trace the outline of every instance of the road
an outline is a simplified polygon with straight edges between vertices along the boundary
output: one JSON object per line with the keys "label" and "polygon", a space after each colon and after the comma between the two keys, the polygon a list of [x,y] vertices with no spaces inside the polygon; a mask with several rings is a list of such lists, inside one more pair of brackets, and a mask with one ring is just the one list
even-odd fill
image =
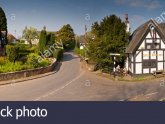
{"label": "road", "polygon": [[151,101],[160,100],[161,98],[165,98],[165,85],[163,84],[160,85],[160,79],[156,79],[151,81],[135,82],[126,82],[112,81],[106,78],[102,77],[90,72],[83,69],[81,64],[80,59],[71,52],[68,52],[64,54],[63,62],[59,63],[55,70],[58,71],[54,74],[40,78],[19,83],[7,85],[0,86],[0,101],[115,101],[134,100],[132,101],[141,100],[147,100]]}

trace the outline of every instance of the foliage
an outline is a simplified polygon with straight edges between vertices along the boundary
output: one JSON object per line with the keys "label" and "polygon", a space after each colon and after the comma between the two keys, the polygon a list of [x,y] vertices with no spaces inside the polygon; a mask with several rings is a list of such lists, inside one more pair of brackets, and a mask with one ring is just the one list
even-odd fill
{"label": "foliage", "polygon": [[25,27],[25,29],[23,31],[23,38],[24,38],[28,41],[30,46],[32,46],[32,41],[36,39],[37,37],[38,39],[38,36],[37,29],[36,29],[32,27],[27,28],[29,27]]}
{"label": "foliage", "polygon": [[40,67],[45,67],[51,64],[49,60],[45,59],[41,59],[43,60],[40,62]]}
{"label": "foliage", "polygon": [[4,57],[0,57],[0,65],[4,65],[6,61],[6,58]]}
{"label": "foliage", "polygon": [[64,49],[69,50],[74,48],[75,44],[75,36],[74,32],[72,28],[69,24],[65,25],[57,32],[57,41],[62,41],[64,48]]}
{"label": "foliage", "polygon": [[[7,19],[4,11],[0,6],[0,38],[1,36],[1,31],[6,31],[6,35],[7,33]],[[4,36],[6,36],[5,39],[7,39],[7,35]],[[3,45],[2,43],[1,45]],[[6,42],[7,42],[7,41],[6,40]]]}
{"label": "foliage", "polygon": [[28,55],[27,64],[31,66],[32,68],[36,68],[48,66],[50,63],[47,59],[41,59],[43,60],[39,61],[39,55],[35,53],[32,53]]}
{"label": "foliage", "polygon": [[5,13],[1,7],[0,8],[0,30],[3,31],[7,31],[7,21]]}
{"label": "foliage", "polygon": [[0,73],[5,73],[10,72],[21,71],[22,70],[22,66],[21,62],[15,62],[15,63],[8,61],[7,60],[5,64],[0,66]]}
{"label": "foliage", "polygon": [[6,48],[7,58],[10,62],[14,62],[14,64],[16,60],[17,60],[19,56],[19,47],[14,45],[7,45]]}
{"label": "foliage", "polygon": [[90,58],[91,59],[97,63],[99,69],[108,68],[110,63],[114,62],[113,61],[113,58],[108,55],[111,53],[120,53],[121,55],[121,56],[117,58],[117,63],[123,65],[124,65],[125,56],[124,49],[126,46],[128,42],[127,41],[128,35],[126,31],[126,26],[125,24],[121,19],[114,15],[112,15],[104,18],[100,23],[96,22],[92,25],[92,33],[94,36],[94,38],[88,39],[89,45],[88,47],[89,51],[88,53]]}
{"label": "foliage", "polygon": [[80,55],[80,49],[77,47],[75,47],[74,52],[75,54]]}
{"label": "foliage", "polygon": [[34,68],[36,68],[40,67],[40,64],[38,58],[39,57],[38,54],[34,53],[30,53],[32,54],[29,54],[27,59],[27,63]]}
{"label": "foliage", "polygon": [[64,53],[63,49],[58,49],[54,52],[53,57],[57,59],[57,61],[61,60],[63,56],[63,51]]}
{"label": "foliage", "polygon": [[55,42],[55,34],[53,33],[49,33],[47,36],[47,45],[50,46],[54,44]]}
{"label": "foliage", "polygon": [[45,48],[46,50],[47,40],[47,33],[45,29],[43,30],[42,30],[40,34],[39,45],[39,50],[40,52],[44,52]]}

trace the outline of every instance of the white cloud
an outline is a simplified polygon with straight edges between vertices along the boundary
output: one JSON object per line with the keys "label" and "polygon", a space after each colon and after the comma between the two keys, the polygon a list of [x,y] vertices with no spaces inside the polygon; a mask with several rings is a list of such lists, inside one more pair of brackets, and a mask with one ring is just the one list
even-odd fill
{"label": "white cloud", "polygon": [[141,7],[149,9],[155,9],[163,7],[162,6],[160,2],[161,1],[155,0],[144,0],[146,1],[142,0],[116,0],[116,3],[122,5],[127,5],[131,7]]}

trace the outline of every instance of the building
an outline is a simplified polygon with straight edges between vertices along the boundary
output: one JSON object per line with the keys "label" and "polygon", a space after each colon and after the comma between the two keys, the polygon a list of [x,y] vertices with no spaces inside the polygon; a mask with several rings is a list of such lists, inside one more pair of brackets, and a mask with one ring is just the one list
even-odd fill
{"label": "building", "polygon": [[16,44],[18,42],[17,38],[13,35],[8,33],[7,35],[8,43],[9,44]]}
{"label": "building", "polygon": [[135,30],[131,37],[130,42],[127,48],[126,52],[127,54],[126,67],[129,73],[133,75],[149,74],[153,73],[153,71],[165,70],[165,23],[158,24],[156,21],[152,20],[150,20]]}

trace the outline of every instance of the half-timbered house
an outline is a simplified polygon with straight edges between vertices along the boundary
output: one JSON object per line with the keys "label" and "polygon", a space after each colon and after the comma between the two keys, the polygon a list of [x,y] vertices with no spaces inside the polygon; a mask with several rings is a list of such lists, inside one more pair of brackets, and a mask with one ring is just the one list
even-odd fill
{"label": "half-timbered house", "polygon": [[150,20],[135,30],[130,39],[130,42],[127,48],[127,58],[126,67],[129,73],[133,75],[146,74],[150,74],[154,72],[154,71],[165,70],[165,23],[158,24],[156,21],[152,20]]}

